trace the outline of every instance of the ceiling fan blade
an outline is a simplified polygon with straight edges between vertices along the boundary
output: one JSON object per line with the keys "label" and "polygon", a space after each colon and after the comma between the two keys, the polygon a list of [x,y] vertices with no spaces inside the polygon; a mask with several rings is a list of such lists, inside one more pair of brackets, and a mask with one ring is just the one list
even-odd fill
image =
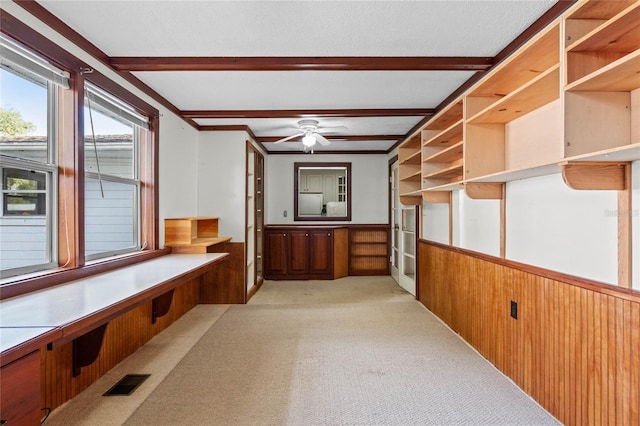
{"label": "ceiling fan blade", "polygon": [[312,135],[316,138],[317,142],[324,146],[330,145],[332,143],[329,140],[319,133],[315,133]]}
{"label": "ceiling fan blade", "polygon": [[348,130],[348,127],[344,126],[336,126],[334,127],[325,127],[319,128],[317,132],[327,134],[336,133]]}
{"label": "ceiling fan blade", "polygon": [[291,136],[278,140],[272,143],[277,144],[278,144],[295,138],[301,136],[305,134],[303,133],[298,133]]}

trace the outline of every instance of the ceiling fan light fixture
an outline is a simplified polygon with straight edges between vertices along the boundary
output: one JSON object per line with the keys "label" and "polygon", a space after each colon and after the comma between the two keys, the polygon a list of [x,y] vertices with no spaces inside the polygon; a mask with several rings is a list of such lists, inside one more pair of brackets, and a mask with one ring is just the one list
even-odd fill
{"label": "ceiling fan light fixture", "polygon": [[316,143],[316,139],[312,134],[308,133],[302,138],[302,142],[304,146],[308,147],[312,147]]}

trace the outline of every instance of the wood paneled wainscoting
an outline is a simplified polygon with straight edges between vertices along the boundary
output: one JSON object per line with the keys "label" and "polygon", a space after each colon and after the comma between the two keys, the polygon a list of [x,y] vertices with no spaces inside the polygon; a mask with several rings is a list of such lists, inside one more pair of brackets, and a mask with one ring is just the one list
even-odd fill
{"label": "wood paneled wainscoting", "polygon": [[[421,240],[419,244],[419,300],[492,363],[565,425],[640,425],[640,293],[465,250]],[[511,317],[513,301],[517,304],[517,319]]]}
{"label": "wood paneled wainscoting", "polygon": [[178,286],[175,290],[170,308],[166,315],[158,318],[156,322],[152,324],[152,301],[145,303],[125,313],[110,321],[106,328],[102,348],[95,362],[83,369],[81,374],[75,377],[72,375],[73,343],[69,342],[49,350],[44,348],[40,351],[41,357],[41,397],[40,406],[54,409],[75,396],[85,389],[112,368],[141,347],[153,337],[170,325],[200,302],[202,277],[198,277]]}

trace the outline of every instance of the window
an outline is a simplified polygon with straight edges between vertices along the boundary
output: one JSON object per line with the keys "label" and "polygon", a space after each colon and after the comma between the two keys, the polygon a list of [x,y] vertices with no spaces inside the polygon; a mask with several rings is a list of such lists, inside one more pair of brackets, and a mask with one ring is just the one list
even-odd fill
{"label": "window", "polygon": [[56,247],[57,237],[54,228],[56,213],[53,202],[57,197],[56,185],[57,173],[55,154],[55,134],[52,130],[55,126],[57,111],[56,107],[57,91],[69,87],[68,75],[4,36],[0,40],[1,55],[0,68],[0,83],[2,87],[2,96],[0,108],[0,168],[2,179],[2,207],[0,219],[0,275],[4,277],[46,269],[57,265]]}
{"label": "window", "polygon": [[[2,181],[0,219],[0,297],[5,298],[152,258],[163,253],[158,252],[157,190],[158,110],[111,80],[53,42],[7,15],[2,17],[8,33],[0,35],[0,83],[3,91],[0,100],[0,177]],[[51,57],[40,56],[32,52],[54,52]]]}
{"label": "window", "polygon": [[85,258],[89,260],[139,250],[140,206],[139,146],[148,126],[145,118],[140,116],[130,107],[95,87],[86,85],[84,138],[85,164]]}

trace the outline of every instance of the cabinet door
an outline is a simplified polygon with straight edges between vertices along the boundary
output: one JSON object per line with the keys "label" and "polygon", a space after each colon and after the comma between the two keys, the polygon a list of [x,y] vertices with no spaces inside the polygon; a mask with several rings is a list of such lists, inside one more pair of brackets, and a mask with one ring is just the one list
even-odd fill
{"label": "cabinet door", "polygon": [[41,414],[40,407],[40,352],[36,351],[0,368],[0,406],[2,410],[0,416],[1,424],[14,425],[40,425]]}
{"label": "cabinet door", "polygon": [[287,232],[269,232],[265,234],[265,274],[268,278],[271,275],[283,275],[287,273]]}
{"label": "cabinet door", "polygon": [[333,267],[333,236],[331,230],[318,230],[309,232],[310,260],[310,274],[315,275],[332,275]]}
{"label": "cabinet door", "polygon": [[289,275],[304,275],[309,273],[309,231],[290,231],[288,234],[288,269],[287,271]]}
{"label": "cabinet door", "polygon": [[307,175],[307,182],[306,180],[308,192],[321,193],[323,189],[323,184],[322,175]]}

